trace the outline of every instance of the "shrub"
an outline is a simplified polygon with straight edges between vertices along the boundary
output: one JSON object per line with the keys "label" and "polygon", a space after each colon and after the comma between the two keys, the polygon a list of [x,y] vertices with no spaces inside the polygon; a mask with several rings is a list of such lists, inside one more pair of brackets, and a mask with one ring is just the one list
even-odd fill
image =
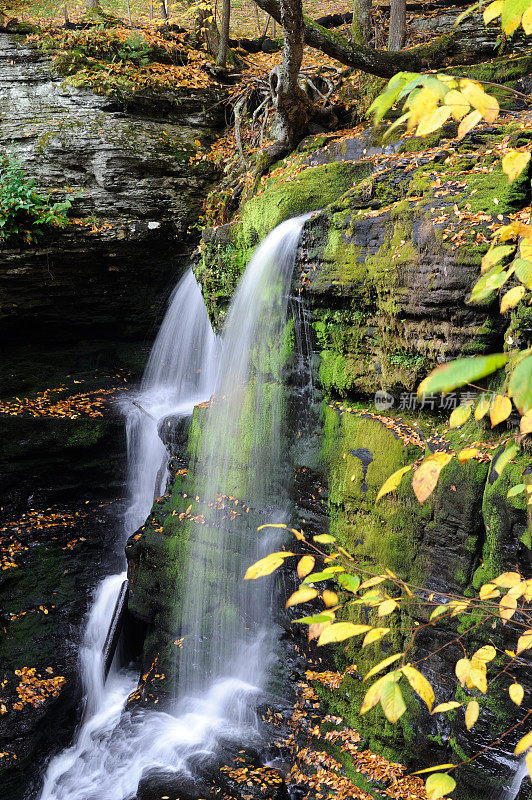
{"label": "shrub", "polygon": [[70,200],[52,203],[49,195],[42,194],[38,191],[35,180],[27,177],[19,161],[11,156],[6,156],[0,159],[0,244],[10,239],[17,239],[29,244],[37,239],[42,226],[64,227],[68,221],[66,213],[71,207]]}

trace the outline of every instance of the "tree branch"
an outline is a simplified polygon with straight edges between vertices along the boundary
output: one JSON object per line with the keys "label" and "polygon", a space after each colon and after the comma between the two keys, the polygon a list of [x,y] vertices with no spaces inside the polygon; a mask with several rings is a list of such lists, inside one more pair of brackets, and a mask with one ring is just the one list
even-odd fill
{"label": "tree branch", "polygon": [[[491,57],[495,56],[494,47],[489,41],[482,46],[473,47],[469,44],[467,34],[458,30],[450,34],[440,37],[432,44],[419,46],[398,52],[377,51],[362,45],[353,44],[339,34],[330,31],[305,17],[304,36],[306,44],[321,51],[347,66],[387,79],[401,71],[410,71],[419,72],[447,65],[454,58],[458,58],[461,64],[473,63],[483,56]],[[277,0],[257,0],[257,5],[281,23],[281,10]]]}

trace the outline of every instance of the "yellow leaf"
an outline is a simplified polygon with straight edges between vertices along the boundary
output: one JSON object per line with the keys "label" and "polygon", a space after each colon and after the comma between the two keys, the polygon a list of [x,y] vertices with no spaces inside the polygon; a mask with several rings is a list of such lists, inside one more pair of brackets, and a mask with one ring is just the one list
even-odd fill
{"label": "yellow leaf", "polygon": [[386,627],[380,628],[376,627],[369,631],[366,635],[363,641],[363,647],[378,641],[386,635],[391,629]]}
{"label": "yellow leaf", "polygon": [[482,119],[482,115],[479,110],[474,110],[464,117],[460,123],[458,130],[458,135],[457,137],[459,140],[464,138],[467,133]]}
{"label": "yellow leaf", "polygon": [[444,106],[438,108],[420,122],[416,131],[416,135],[421,136],[426,136],[436,131],[445,123],[452,113],[452,108]]}
{"label": "yellow leaf", "polygon": [[470,730],[476,722],[478,718],[480,709],[478,702],[475,700],[471,700],[468,704],[466,708],[465,717],[465,723],[468,730]]}
{"label": "yellow leaf", "polygon": [[521,285],[513,288],[506,292],[501,299],[500,309],[500,313],[503,314],[512,309],[518,304],[526,293],[526,288]]}
{"label": "yellow leaf", "polygon": [[426,768],[412,773],[413,775],[417,775],[435,771],[441,769],[446,769],[453,768],[457,765],[450,763],[441,764]]}
{"label": "yellow leaf", "polygon": [[457,455],[458,459],[460,463],[464,463],[478,455],[479,455],[480,451],[476,448],[463,448]]}
{"label": "yellow leaf", "polygon": [[455,669],[455,673],[462,686],[464,686],[469,676],[471,668],[471,663],[469,659],[465,658],[460,658],[456,664]]}
{"label": "yellow leaf", "polygon": [[390,682],[396,682],[400,676],[400,672],[393,672],[385,675],[378,679],[367,691],[362,704],[359,714],[362,715],[375,706],[380,700],[382,690],[385,685]]}
{"label": "yellow leaf", "polygon": [[474,668],[471,669],[469,675],[469,679],[473,686],[477,687],[481,693],[485,694],[487,690],[487,679],[484,665],[484,669]]}
{"label": "yellow leaf", "polygon": [[511,150],[502,158],[502,168],[504,172],[508,177],[508,181],[511,182],[522,173],[529,164],[531,156],[530,152]]}
{"label": "yellow leaf", "polygon": [[500,575],[495,579],[491,582],[503,588],[511,588],[519,585],[522,581],[521,575],[517,572],[505,572]]}
{"label": "yellow leaf", "polygon": [[321,534],[319,535],[313,536],[313,541],[320,543],[332,543],[335,541],[335,537],[334,537],[329,534]]}
{"label": "yellow leaf", "polygon": [[289,597],[286,603],[285,607],[288,608],[298,604],[306,602],[318,596],[317,590],[308,586],[302,586]]}
{"label": "yellow leaf", "polygon": [[489,409],[491,404],[491,398],[489,395],[481,397],[476,407],[474,416],[477,421],[481,419],[485,416]]}
{"label": "yellow leaf", "polygon": [[492,428],[509,417],[512,410],[512,404],[509,397],[502,395],[496,395],[493,399],[490,406],[490,414],[491,426]]}
{"label": "yellow leaf", "polygon": [[387,719],[393,724],[399,719],[406,710],[406,708],[399,685],[395,682],[390,681],[384,684],[381,691],[380,700],[381,706]]}
{"label": "yellow leaf", "polygon": [[532,730],[530,732],[523,736],[517,744],[514,751],[515,755],[519,755],[528,750],[532,747]]}
{"label": "yellow leaf", "polygon": [[376,498],[376,502],[383,496],[397,489],[400,484],[403,475],[412,468],[412,464],[402,468],[393,473],[385,482],[382,486],[378,493]]}
{"label": "yellow leaf", "polygon": [[437,108],[439,100],[439,94],[435,90],[428,87],[423,87],[415,96],[411,104],[409,102],[410,111],[407,126],[409,131],[413,128],[429,115]]}
{"label": "yellow leaf", "polygon": [[494,584],[488,583],[482,586],[479,593],[480,600],[485,600],[500,597],[500,591],[496,588]]}
{"label": "yellow leaf", "polygon": [[522,686],[517,683],[512,683],[508,689],[511,700],[517,705],[520,706],[524,696],[524,690]]}
{"label": "yellow leaf", "polygon": [[379,575],[371,578],[363,582],[359,587],[360,590],[372,587],[377,585],[387,580],[387,576],[383,575]]}
{"label": "yellow leaf", "polygon": [[388,657],[370,669],[363,679],[365,681],[398,660],[403,656],[403,653],[399,653]]}
{"label": "yellow leaf", "polygon": [[446,605],[438,605],[433,611],[430,616],[430,621],[440,616],[444,613],[449,611],[450,610],[448,606]]}
{"label": "yellow leaf", "polygon": [[504,0],[495,0],[495,2],[490,3],[485,9],[483,13],[484,24],[487,25],[501,14],[504,3]]}
{"label": "yellow leaf", "polygon": [[307,575],[311,573],[314,567],[315,561],[315,557],[308,555],[304,555],[299,561],[297,567],[297,573],[300,578],[303,578]]}
{"label": "yellow leaf", "polygon": [[481,85],[466,78],[460,81],[460,88],[462,93],[471,104],[481,115],[488,123],[494,122],[499,113],[499,105],[495,97],[486,93]]}
{"label": "yellow leaf", "polygon": [[532,5],[529,5],[525,11],[522,16],[521,23],[526,35],[530,35],[532,32]]}
{"label": "yellow leaf", "polygon": [[276,523],[276,524],[270,523],[272,524],[264,524],[258,527],[256,531],[261,531],[262,529],[269,528],[276,528],[287,529],[287,525],[285,524]]}
{"label": "yellow leaf", "polygon": [[520,426],[520,433],[525,434],[532,433],[532,409],[525,414],[521,417]]}
{"label": "yellow leaf", "polygon": [[413,480],[413,489],[419,502],[422,503],[429,497],[437,484],[440,473],[443,467],[451,461],[452,455],[442,452],[437,452],[427,458],[418,468],[415,473]]}
{"label": "yellow leaf", "polygon": [[309,642],[316,638],[319,638],[323,631],[332,624],[332,621],[325,621],[320,623],[314,623],[309,625],[308,634],[308,640]]}
{"label": "yellow leaf", "polygon": [[285,558],[294,555],[294,553],[283,551],[270,554],[256,562],[248,568],[244,577],[246,580],[259,578],[270,574],[283,564]]}
{"label": "yellow leaf", "polygon": [[493,660],[496,656],[496,652],[495,648],[491,645],[485,645],[477,650],[474,654],[473,658],[484,663],[488,663]]}
{"label": "yellow leaf", "polygon": [[520,636],[517,643],[516,654],[518,655],[524,651],[532,648],[532,629],[528,629]]}
{"label": "yellow leaf", "polygon": [[426,786],[427,800],[438,800],[453,791],[456,786],[456,781],[449,775],[445,773],[434,773],[426,780]]}
{"label": "yellow leaf", "polygon": [[471,106],[468,100],[458,90],[451,90],[446,94],[444,102],[446,106],[450,107],[452,112],[453,118],[457,121],[461,120],[469,111]]}
{"label": "yellow leaf", "polygon": [[378,616],[385,616],[393,612],[398,606],[397,602],[394,599],[390,598],[384,601],[379,605],[378,610]]}
{"label": "yellow leaf", "polygon": [[354,624],[349,622],[339,622],[330,625],[321,635],[317,644],[321,646],[329,643],[342,641],[346,639],[366,632],[371,629],[371,626],[367,625]]}
{"label": "yellow leaf", "polygon": [[432,714],[445,712],[451,710],[455,709],[461,706],[461,703],[454,701],[448,701],[438,705],[432,710]]}
{"label": "yellow leaf", "polygon": [[450,416],[449,422],[450,428],[455,428],[459,427],[464,424],[471,415],[471,405],[458,405],[452,412]]}
{"label": "yellow leaf", "polygon": [[427,706],[429,711],[431,711],[435,697],[432,687],[428,680],[417,670],[409,664],[408,664],[401,669],[413,690],[423,699]]}
{"label": "yellow leaf", "polygon": [[338,595],[333,591],[327,589],[323,591],[322,596],[323,601],[326,607],[330,607],[334,606],[338,604]]}

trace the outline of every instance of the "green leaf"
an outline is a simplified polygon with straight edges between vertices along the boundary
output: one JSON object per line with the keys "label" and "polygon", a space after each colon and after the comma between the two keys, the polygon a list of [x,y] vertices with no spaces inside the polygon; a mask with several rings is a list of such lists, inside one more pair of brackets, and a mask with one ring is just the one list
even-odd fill
{"label": "green leaf", "polygon": [[515,273],[518,278],[528,289],[532,289],[532,261],[520,258],[515,260],[512,264],[515,270]]}
{"label": "green leaf", "polygon": [[520,484],[514,485],[507,493],[507,497],[510,498],[516,496],[520,494],[526,490],[526,484],[522,483]]}
{"label": "green leaf", "polygon": [[510,35],[516,30],[520,23],[522,15],[526,11],[530,4],[530,0],[505,0],[501,15],[501,22],[502,28],[506,34]]}
{"label": "green leaf", "polygon": [[303,581],[304,584],[308,584],[328,580],[332,580],[335,576],[335,572],[326,570],[321,572],[312,573],[305,577]]}
{"label": "green leaf", "polygon": [[532,355],[527,355],[517,364],[512,373],[509,384],[509,391],[517,408],[521,414],[524,414],[532,408]]}
{"label": "green leaf", "polygon": [[512,445],[507,447],[503,453],[498,457],[494,465],[494,470],[500,475],[509,462],[519,453],[519,449],[516,445]]}
{"label": "green leaf", "polygon": [[315,624],[334,620],[335,616],[334,612],[322,612],[322,613],[304,617],[299,619],[295,620],[296,623],[309,624]]}
{"label": "green leaf", "polygon": [[391,681],[385,683],[382,688],[380,696],[380,703],[386,717],[391,723],[395,723],[402,715],[406,710],[406,708],[399,685],[395,682]]}
{"label": "green leaf", "polygon": [[336,577],[336,580],[339,585],[346,590],[353,593],[356,593],[360,585],[361,581],[360,577],[357,575],[341,574]]}
{"label": "green leaf", "polygon": [[427,800],[438,800],[453,791],[456,786],[456,781],[451,776],[446,773],[433,773],[426,781]]}
{"label": "green leaf", "polygon": [[490,355],[457,359],[442,365],[433,370],[420,384],[417,392],[418,396],[440,392],[447,393],[455,389],[482,378],[492,373],[504,365],[508,359],[508,355],[501,353]]}
{"label": "green leaf", "polygon": [[480,303],[488,298],[503,285],[510,276],[510,272],[504,270],[502,264],[498,264],[480,278],[474,286],[470,297],[467,302]]}

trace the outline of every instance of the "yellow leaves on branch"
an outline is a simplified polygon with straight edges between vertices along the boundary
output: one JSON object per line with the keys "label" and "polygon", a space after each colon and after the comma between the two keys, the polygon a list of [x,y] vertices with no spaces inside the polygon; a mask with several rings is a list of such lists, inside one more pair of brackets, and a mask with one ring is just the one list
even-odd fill
{"label": "yellow leaves on branch", "polygon": [[344,640],[360,634],[365,633],[371,629],[372,626],[356,624],[348,622],[338,622],[327,627],[320,636],[318,642],[319,646],[335,642],[344,641]]}
{"label": "yellow leaves on branch", "polygon": [[286,558],[294,555],[292,552],[282,551],[270,554],[256,562],[248,568],[244,577],[245,580],[255,579],[269,575],[282,565]]}
{"label": "yellow leaves on branch", "polygon": [[429,682],[424,675],[409,664],[406,664],[401,670],[407,679],[412,688],[425,702],[430,712],[432,709],[435,698],[434,692]]}
{"label": "yellow leaves on branch", "polygon": [[478,718],[480,710],[480,706],[476,700],[471,700],[468,704],[466,708],[465,717],[465,723],[468,730],[472,728],[476,722]]}
{"label": "yellow leaves on branch", "polygon": [[303,603],[315,598],[318,594],[317,590],[309,586],[301,586],[298,590],[293,593],[288,599],[285,606],[287,608],[291,607],[295,605]]}
{"label": "yellow leaves on branch", "polygon": [[452,412],[450,416],[449,422],[450,428],[456,428],[462,426],[467,420],[471,415],[471,405],[470,404],[466,405],[460,405],[455,408]]}
{"label": "yellow leaves on branch", "polygon": [[297,567],[297,571],[298,577],[303,578],[307,575],[311,573],[314,567],[315,561],[315,557],[308,555],[304,555],[299,561]]}
{"label": "yellow leaves on branch", "polygon": [[453,791],[456,786],[456,781],[451,776],[446,773],[433,773],[426,781],[427,800],[438,800]]}
{"label": "yellow leaves on branch", "polygon": [[490,414],[491,426],[492,428],[508,418],[512,410],[512,404],[509,397],[502,395],[496,395],[493,399],[490,405]]}
{"label": "yellow leaves on branch", "polygon": [[431,494],[437,484],[441,470],[452,460],[452,455],[444,452],[436,452],[425,460],[418,468],[415,473],[413,480],[413,489],[419,502],[422,504]]}
{"label": "yellow leaves on branch", "polygon": [[523,686],[517,683],[514,683],[509,686],[508,692],[509,690],[509,695],[512,701],[517,705],[520,706],[524,696],[524,691]]}
{"label": "yellow leaves on branch", "polygon": [[513,288],[506,292],[501,299],[500,308],[500,313],[503,314],[516,307],[526,293],[526,288],[521,285]]}
{"label": "yellow leaves on branch", "polygon": [[509,184],[514,180],[526,169],[529,164],[531,156],[530,152],[511,150],[502,157],[502,168],[505,174],[507,175]]}
{"label": "yellow leaves on branch", "polygon": [[377,495],[376,502],[380,500],[385,495],[397,489],[401,482],[402,476],[412,468],[412,464],[401,468],[389,477],[382,486]]}

